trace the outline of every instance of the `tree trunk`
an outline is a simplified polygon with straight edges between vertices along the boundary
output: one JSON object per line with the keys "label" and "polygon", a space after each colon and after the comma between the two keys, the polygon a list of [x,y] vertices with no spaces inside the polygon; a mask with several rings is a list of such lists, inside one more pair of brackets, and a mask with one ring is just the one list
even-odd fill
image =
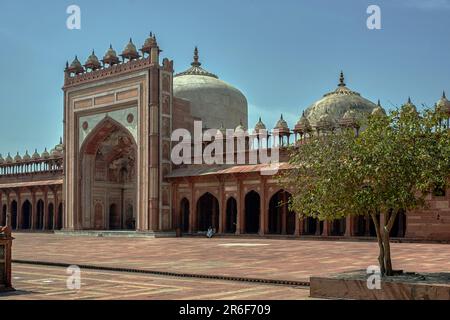
{"label": "tree trunk", "polygon": [[370,213],[370,214],[374,223],[379,249],[379,255],[378,259],[381,273],[381,275],[385,275],[385,264],[384,262],[385,260],[384,255],[385,257],[383,241],[381,233],[379,221],[378,221],[376,212]]}
{"label": "tree trunk", "polygon": [[386,275],[387,276],[392,276],[393,274],[393,270],[391,257],[390,240],[390,231],[391,231],[396,219],[398,212],[393,210],[391,215],[387,211],[385,214],[385,226],[383,226],[383,235],[384,259],[384,264]]}

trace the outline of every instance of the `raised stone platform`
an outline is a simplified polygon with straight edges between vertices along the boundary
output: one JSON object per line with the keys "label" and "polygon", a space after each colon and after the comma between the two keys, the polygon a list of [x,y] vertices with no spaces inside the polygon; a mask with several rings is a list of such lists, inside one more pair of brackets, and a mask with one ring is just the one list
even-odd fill
{"label": "raised stone platform", "polygon": [[357,271],[322,277],[311,277],[310,282],[310,297],[315,298],[342,299],[367,300],[450,300],[450,273],[423,273],[419,274],[411,273],[405,273],[401,275],[390,277],[385,277],[381,279],[381,289],[369,289],[367,285],[368,276],[365,271]]}
{"label": "raised stone platform", "polygon": [[61,231],[55,231],[55,234],[59,235],[68,236],[73,236],[77,237],[81,236],[90,237],[116,237],[137,238],[171,238],[176,237],[176,232],[149,232],[127,231],[107,231],[87,230],[67,231],[63,230]]}

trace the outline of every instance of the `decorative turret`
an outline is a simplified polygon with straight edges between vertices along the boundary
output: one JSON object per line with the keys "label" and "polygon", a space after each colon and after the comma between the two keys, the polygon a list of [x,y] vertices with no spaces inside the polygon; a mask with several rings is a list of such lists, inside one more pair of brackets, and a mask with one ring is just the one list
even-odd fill
{"label": "decorative turret", "polygon": [[9,152],[5,160],[5,161],[7,164],[11,164],[13,162],[13,158],[11,156]]}
{"label": "decorative turret", "polygon": [[381,105],[380,100],[378,100],[377,107],[373,110],[371,114],[373,115],[371,116],[386,116],[386,112],[382,106]]}
{"label": "decorative turret", "polygon": [[106,65],[112,66],[118,64],[120,61],[115,50],[113,48],[111,44],[110,47],[107,51],[102,61]]}
{"label": "decorative turret", "polygon": [[0,154],[0,165],[4,164],[5,162],[4,157],[3,159],[2,154]]}
{"label": "decorative turret", "polygon": [[32,159],[34,160],[38,160],[40,159],[40,155],[37,150],[36,148],[35,151],[33,155],[32,154]]}
{"label": "decorative turret", "polygon": [[85,70],[84,69],[77,57],[76,55],[75,58],[71,64],[68,68],[66,64],[66,72],[70,74],[74,74],[76,75],[84,73]]}
{"label": "decorative turret", "polygon": [[220,127],[217,131],[217,135],[221,134],[224,139],[226,135],[226,129],[223,124],[223,122]]}
{"label": "decorative turret", "polygon": [[416,114],[414,115],[418,115],[417,109],[415,105],[412,102],[411,98],[409,96],[408,99],[407,103],[402,106],[400,112],[403,113],[411,113],[409,112]]}
{"label": "decorative turret", "polygon": [[257,134],[261,133],[260,132],[260,131],[267,130],[266,125],[262,122],[262,118],[260,117],[259,116],[259,120],[255,126],[254,132]]}
{"label": "decorative turret", "polygon": [[23,157],[23,161],[27,162],[31,160],[31,156],[29,154],[27,149],[26,152],[24,156]]}
{"label": "decorative turret", "polygon": [[121,55],[121,56],[125,61],[125,59],[132,60],[138,59],[140,56],[137,50],[135,45],[133,43],[131,37],[129,41],[129,42],[123,51]]}
{"label": "decorative turret", "polygon": [[156,37],[151,31],[150,34],[149,38],[146,39],[141,51],[144,55],[145,53],[150,55],[153,48],[158,48],[158,45],[156,39]]}
{"label": "decorative turret", "polygon": [[42,156],[43,159],[47,159],[51,156],[50,155],[47,150],[47,148],[45,148],[45,149],[41,156]]}
{"label": "decorative turret", "polygon": [[302,135],[311,132],[312,130],[311,126],[309,121],[305,115],[305,111],[304,113],[303,111],[302,116],[298,122],[295,126],[294,131],[295,134],[299,134]]}
{"label": "decorative turret", "polygon": [[22,157],[20,155],[18,151],[16,155],[14,158],[14,162],[18,163],[22,161]]}
{"label": "decorative turret", "polygon": [[444,91],[441,98],[437,103],[436,105],[437,111],[441,112],[445,114],[449,117],[450,117],[450,102],[446,97],[445,91]]}
{"label": "decorative turret", "polygon": [[94,50],[93,50],[91,55],[88,58],[85,64],[85,68],[94,71],[101,68],[101,64],[95,54]]}
{"label": "decorative turret", "polygon": [[246,129],[244,125],[243,126],[242,121],[240,121],[240,124],[236,127],[235,131],[235,135],[241,135],[245,134]]}

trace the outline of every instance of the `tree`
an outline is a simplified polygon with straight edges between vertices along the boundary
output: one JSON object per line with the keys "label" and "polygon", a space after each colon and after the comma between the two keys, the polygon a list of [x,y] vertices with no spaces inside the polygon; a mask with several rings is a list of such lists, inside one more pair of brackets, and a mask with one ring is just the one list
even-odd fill
{"label": "tree", "polygon": [[310,137],[307,143],[292,149],[290,164],[293,169],[281,173],[280,184],[287,186],[295,186],[289,205],[291,210],[299,213],[300,218],[313,217],[322,220],[333,220],[342,218],[348,215],[370,215],[375,226],[379,250],[378,262],[383,275],[390,276],[394,274],[391,260],[390,239],[389,235],[399,212],[405,210],[413,210],[427,205],[425,199],[436,187],[444,189],[450,173],[450,134],[448,129],[440,124],[443,115],[433,110],[426,110],[420,115],[412,104],[407,104],[400,109],[392,112],[388,115],[378,114],[371,115],[362,125],[365,129],[357,136],[351,128]]}

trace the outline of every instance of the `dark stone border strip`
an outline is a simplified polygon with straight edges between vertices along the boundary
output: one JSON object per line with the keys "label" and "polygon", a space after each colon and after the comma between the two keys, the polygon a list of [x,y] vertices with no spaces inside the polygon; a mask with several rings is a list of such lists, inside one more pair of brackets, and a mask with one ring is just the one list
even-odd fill
{"label": "dark stone border strip", "polygon": [[73,265],[77,266],[81,269],[127,273],[132,273],[147,274],[161,276],[181,278],[194,278],[216,280],[251,283],[276,285],[302,287],[310,287],[310,281],[297,281],[285,280],[267,279],[253,278],[239,277],[216,275],[193,274],[161,271],[138,269],[116,267],[100,266],[93,265],[71,264],[56,262],[49,262],[25,260],[14,260],[13,258],[12,263],[20,264],[33,265],[68,268]]}

